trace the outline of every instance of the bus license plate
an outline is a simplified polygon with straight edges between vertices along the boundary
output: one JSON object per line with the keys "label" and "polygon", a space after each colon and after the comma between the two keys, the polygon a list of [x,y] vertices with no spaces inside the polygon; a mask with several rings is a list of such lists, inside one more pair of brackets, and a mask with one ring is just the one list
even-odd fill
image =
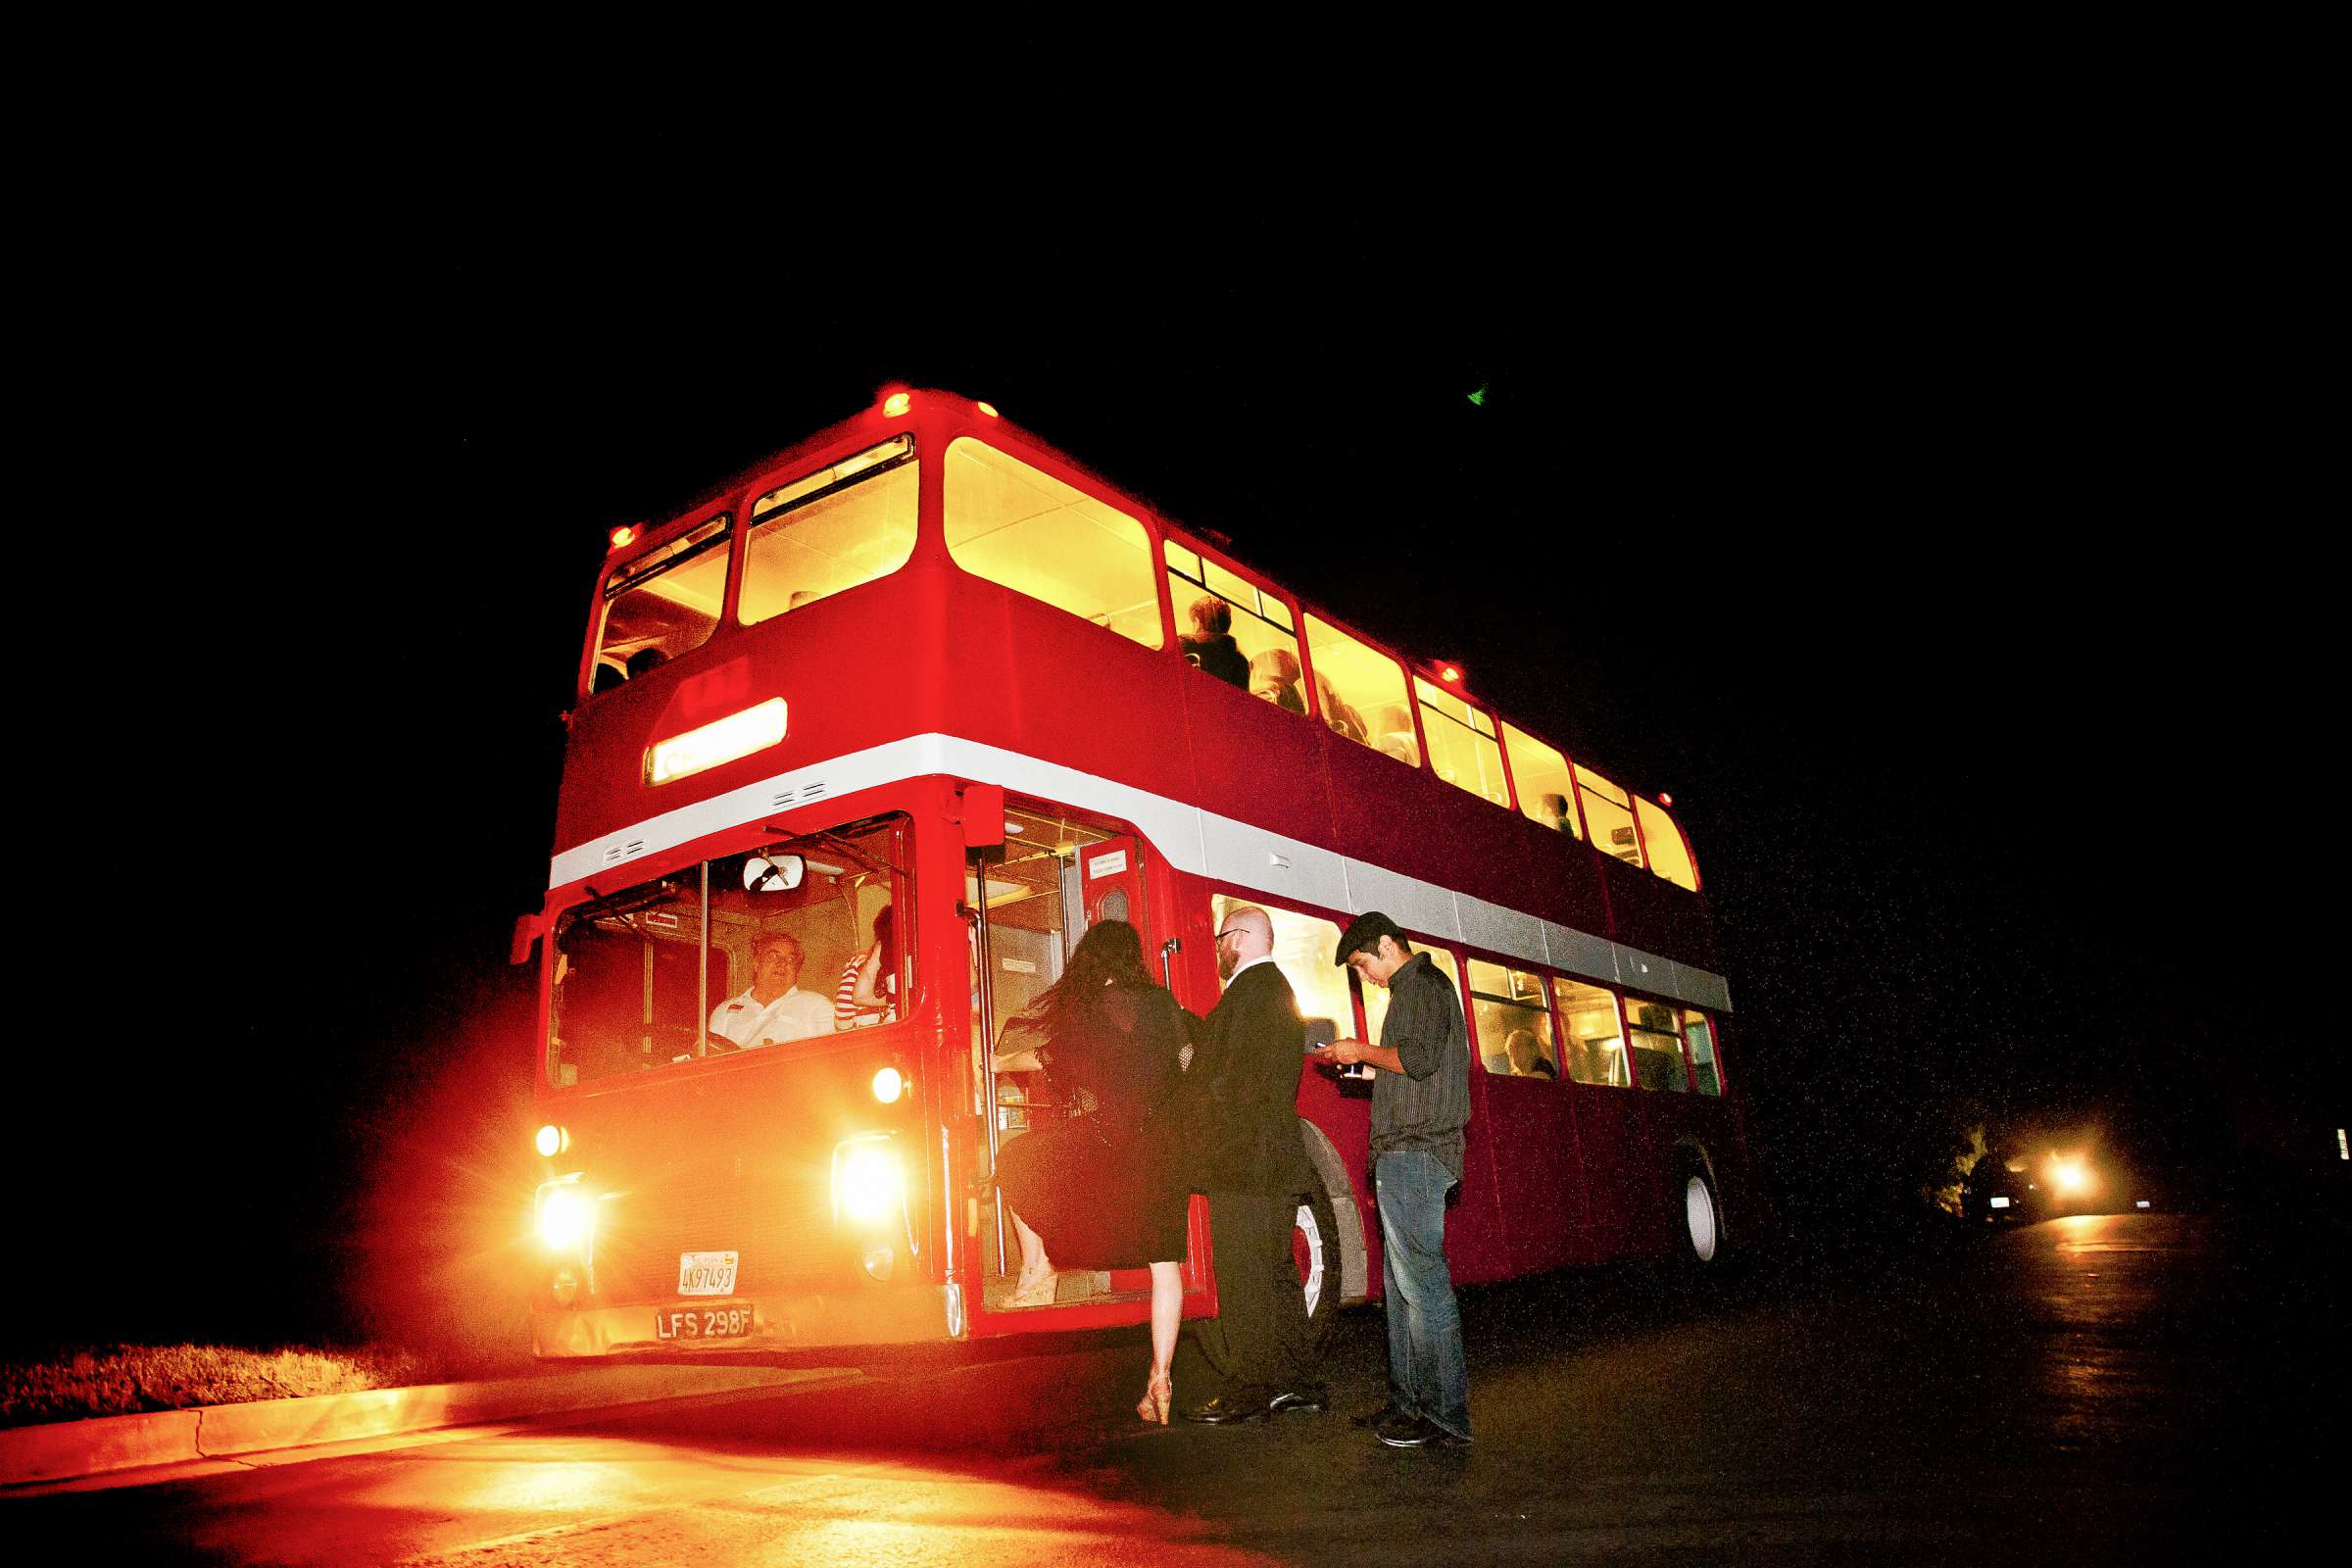
{"label": "bus license plate", "polygon": [[739,1254],[733,1251],[689,1251],[681,1254],[678,1290],[680,1296],[722,1296],[734,1294]]}
{"label": "bus license plate", "polygon": [[753,1331],[755,1309],[750,1303],[721,1307],[692,1307],[662,1309],[657,1312],[655,1330],[658,1340],[666,1343],[745,1337]]}

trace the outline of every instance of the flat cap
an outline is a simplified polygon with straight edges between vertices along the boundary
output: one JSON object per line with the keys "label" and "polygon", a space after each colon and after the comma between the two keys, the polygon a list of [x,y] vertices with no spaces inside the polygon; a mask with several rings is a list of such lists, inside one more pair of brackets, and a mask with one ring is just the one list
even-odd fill
{"label": "flat cap", "polygon": [[1340,938],[1334,959],[1335,965],[1345,967],[1349,956],[1358,951],[1375,951],[1382,936],[1394,938],[1400,946],[1408,945],[1409,939],[1392,918],[1377,909],[1359,914],[1353,919]]}

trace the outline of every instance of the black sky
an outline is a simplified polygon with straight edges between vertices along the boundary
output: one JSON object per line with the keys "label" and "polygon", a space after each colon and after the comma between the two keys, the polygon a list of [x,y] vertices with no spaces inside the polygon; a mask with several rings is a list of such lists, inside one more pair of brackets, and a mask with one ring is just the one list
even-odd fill
{"label": "black sky", "polygon": [[[930,211],[915,197],[783,203],[770,220],[701,228],[644,221],[645,167],[604,192],[473,183],[393,224],[347,214],[190,270],[134,335],[153,381],[106,400],[82,466],[131,516],[122,539],[158,604],[125,642],[168,676],[130,768],[60,803],[171,891],[167,908],[125,919],[112,898],[62,955],[79,995],[157,995],[168,1022],[126,1089],[74,1054],[35,1069],[36,1099],[74,1109],[21,1142],[27,1173],[82,1160],[86,1195],[52,1215],[61,1237],[92,1234],[134,1175],[77,1152],[117,1118],[171,1153],[170,1213],[298,1241],[361,1184],[392,1116],[480,1041],[462,1022],[513,1009],[505,928],[543,892],[563,712],[606,529],[649,517],[905,381],[976,398],[1408,654],[1458,658],[1478,692],[1636,788],[1673,791],[1708,881],[1738,1011],[1733,1062],[1795,1160],[1823,1160],[1901,1113],[1974,1095],[2013,1120],[2096,1120],[2174,1152],[2194,1143],[2251,1015],[2296,1010],[2288,978],[2318,972],[2295,862],[2324,852],[2328,603],[2313,542],[2333,519],[2307,470],[2315,422],[2300,394],[2313,271],[2285,227],[2183,238],[2178,213],[2118,198],[1767,203],[1719,230],[1463,215],[1406,238],[1379,212],[1245,220]],[[78,884],[135,875],[102,851]]]}

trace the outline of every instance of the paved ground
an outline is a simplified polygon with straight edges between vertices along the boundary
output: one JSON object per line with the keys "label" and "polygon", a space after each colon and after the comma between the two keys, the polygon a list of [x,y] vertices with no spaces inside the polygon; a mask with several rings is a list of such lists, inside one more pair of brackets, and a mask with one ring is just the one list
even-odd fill
{"label": "paved ground", "polygon": [[[674,1405],[561,1427],[435,1438],[325,1459],[0,1502],[0,1531],[12,1542],[73,1537],[146,1561],[522,1564],[1410,1562],[2136,1562],[2180,1560],[2225,1543],[2231,1560],[2285,1557],[2296,1523],[2326,1513],[2342,1438],[2344,1237],[2326,1227],[2165,1215],[2074,1218],[1860,1263],[1757,1272],[1725,1298],[1690,1302],[1638,1272],[1577,1276],[1468,1295],[1477,1446],[1447,1454],[1384,1450],[1340,1414],[1250,1428],[1141,1430],[1131,1418],[1144,1351],[1133,1338],[924,1356],[847,1387]],[[1382,1319],[1357,1310],[1335,1333],[1332,1369],[1347,1408],[1370,1408],[1382,1396]]]}

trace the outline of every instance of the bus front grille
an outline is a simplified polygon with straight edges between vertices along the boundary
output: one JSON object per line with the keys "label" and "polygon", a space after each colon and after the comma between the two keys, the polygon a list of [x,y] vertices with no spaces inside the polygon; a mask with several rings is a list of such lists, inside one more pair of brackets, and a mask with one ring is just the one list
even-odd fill
{"label": "bus front grille", "polygon": [[850,1254],[833,1228],[826,1173],[750,1172],[742,1175],[729,1168],[667,1177],[613,1195],[601,1211],[594,1246],[598,1295],[612,1300],[677,1300],[681,1258],[687,1252],[737,1252],[740,1260],[734,1296],[750,1298],[821,1288],[839,1278]]}

